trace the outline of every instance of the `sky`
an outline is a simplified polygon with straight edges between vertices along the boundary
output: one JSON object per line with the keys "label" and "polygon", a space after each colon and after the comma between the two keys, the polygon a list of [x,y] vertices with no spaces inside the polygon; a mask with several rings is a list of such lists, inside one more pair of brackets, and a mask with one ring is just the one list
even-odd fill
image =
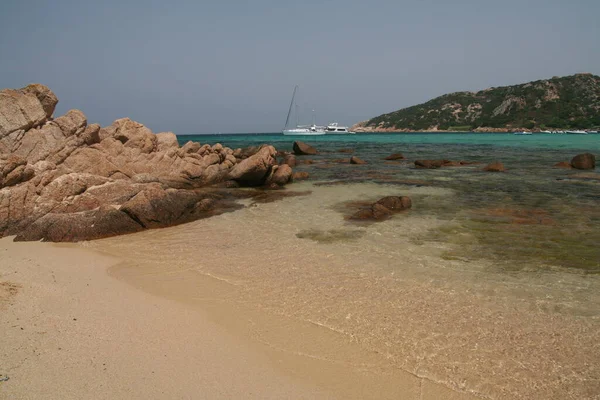
{"label": "sky", "polygon": [[345,126],[424,101],[449,92],[482,89],[583,72],[600,75],[600,0],[370,0],[252,0],[188,1],[122,0],[0,0],[0,88],[18,88],[37,81],[50,87],[60,99],[55,117],[73,108],[81,109],[92,122],[108,125],[118,118],[129,117],[144,124],[156,132],[171,131],[180,134],[251,132],[274,132],[283,129],[294,85],[301,86],[297,101],[302,123],[310,123],[313,108],[317,123],[339,122]]}

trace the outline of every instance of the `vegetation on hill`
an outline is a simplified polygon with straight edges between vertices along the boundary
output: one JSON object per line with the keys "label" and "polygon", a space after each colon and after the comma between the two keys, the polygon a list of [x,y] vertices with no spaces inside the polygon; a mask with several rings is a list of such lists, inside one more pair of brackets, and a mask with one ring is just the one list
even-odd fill
{"label": "vegetation on hill", "polygon": [[441,96],[424,103],[379,116],[358,125],[370,130],[472,130],[485,128],[524,129],[585,129],[600,127],[600,77],[590,74],[577,74],[569,76],[536,81],[518,85],[491,88],[477,92],[457,92]]}

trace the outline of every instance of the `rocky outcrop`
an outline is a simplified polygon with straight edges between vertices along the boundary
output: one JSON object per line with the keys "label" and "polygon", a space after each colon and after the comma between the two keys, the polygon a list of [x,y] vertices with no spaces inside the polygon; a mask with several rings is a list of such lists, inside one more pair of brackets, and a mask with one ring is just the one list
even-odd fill
{"label": "rocky outcrop", "polygon": [[52,91],[43,85],[36,84],[17,90],[0,90],[0,236],[17,235],[18,240],[72,241],[93,239],[182,223],[235,208],[234,204],[212,187],[258,186],[273,183],[279,187],[291,181],[293,171],[289,165],[276,167],[275,150],[272,146],[263,146],[234,155],[234,151],[219,144],[212,145],[189,142],[180,148],[176,136],[170,132],[155,134],[143,125],[127,118],[120,119],[103,128],[96,124],[88,124],[86,116],[80,110],[70,110],[64,115],[53,119],[52,115],[58,100]]}
{"label": "rocky outcrop", "polygon": [[318,154],[318,151],[313,147],[307,144],[300,141],[295,141],[293,145],[293,150],[296,155],[314,155]]}
{"label": "rocky outcrop", "polygon": [[594,154],[589,153],[584,153],[576,156],[571,160],[570,164],[573,168],[583,170],[591,169],[595,169],[596,162]]}

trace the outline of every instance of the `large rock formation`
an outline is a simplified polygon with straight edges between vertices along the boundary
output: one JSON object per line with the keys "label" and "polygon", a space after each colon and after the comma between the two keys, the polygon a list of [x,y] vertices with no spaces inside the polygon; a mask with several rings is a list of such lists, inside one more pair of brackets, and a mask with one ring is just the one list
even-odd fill
{"label": "large rock formation", "polygon": [[80,110],[71,110],[56,119],[52,117],[58,99],[50,89],[42,85],[34,84],[18,90],[7,89],[0,91],[0,236],[17,235],[19,240],[71,241],[92,239],[181,223],[217,213],[233,207],[213,186],[220,184],[227,186],[257,186],[275,183],[280,186],[290,181],[292,174],[290,166],[276,168],[276,150],[271,146],[264,146],[243,154],[243,159],[234,157],[234,151],[219,144],[212,145],[189,142],[180,147],[174,134],[170,132],[154,134],[144,125],[126,118],[116,120],[112,125],[102,128],[96,124],[88,125],[86,117]]}

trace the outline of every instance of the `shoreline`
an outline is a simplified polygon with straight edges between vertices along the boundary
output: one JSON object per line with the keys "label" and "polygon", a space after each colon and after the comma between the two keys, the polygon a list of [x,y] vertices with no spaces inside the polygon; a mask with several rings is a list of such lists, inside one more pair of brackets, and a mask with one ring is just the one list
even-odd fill
{"label": "shoreline", "polygon": [[[3,332],[9,351],[5,353],[2,373],[11,379],[0,384],[0,393],[19,398],[86,398],[172,398],[185,395],[206,398],[411,398],[424,400],[442,398],[466,400],[477,398],[401,371],[365,371],[364,364],[352,362],[358,355],[360,360],[377,359],[356,346],[347,346],[335,333],[321,326],[292,320],[243,307],[239,303],[236,308],[226,304],[229,283],[190,271],[195,290],[201,289],[203,298],[191,302],[177,296],[175,292],[149,294],[148,290],[123,274],[128,269],[118,258],[101,255],[82,244],[76,245],[37,243],[16,243],[9,237],[0,240],[0,249],[6,261],[0,270],[2,282],[12,282],[19,290],[1,302]],[[346,362],[337,362],[326,357],[314,357],[311,352],[345,355]],[[282,342],[291,332],[295,338],[304,337],[302,345],[293,341],[282,347],[272,344]],[[255,331],[268,332],[267,336],[255,337]]]}

